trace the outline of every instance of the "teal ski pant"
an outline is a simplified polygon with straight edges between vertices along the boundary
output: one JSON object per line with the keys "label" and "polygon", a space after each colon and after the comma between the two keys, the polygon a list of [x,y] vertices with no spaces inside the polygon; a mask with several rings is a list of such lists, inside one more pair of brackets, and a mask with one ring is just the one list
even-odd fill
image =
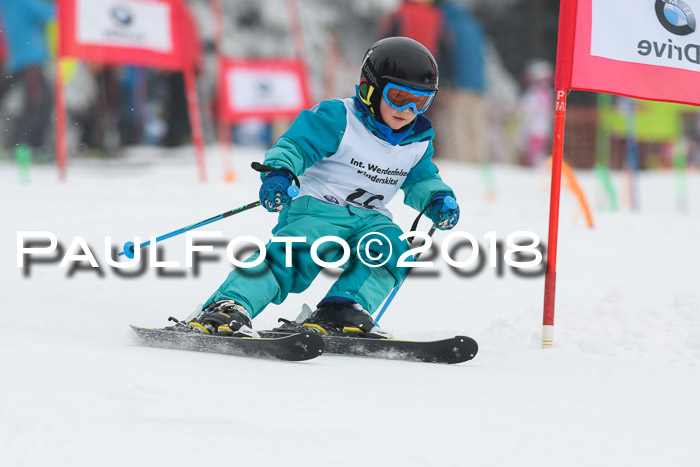
{"label": "teal ski pant", "polygon": [[[281,304],[290,293],[300,293],[307,289],[323,268],[313,260],[311,249],[315,241],[324,236],[335,236],[346,241],[350,248],[350,256],[341,266],[344,270],[325,297],[341,297],[353,299],[372,314],[377,309],[395,286],[404,278],[408,268],[397,268],[397,259],[408,250],[407,242],[398,238],[404,233],[390,218],[376,211],[348,206],[344,207],[323,202],[309,196],[304,196],[293,201],[288,209],[281,213],[277,224],[273,230],[274,237],[305,237],[305,241],[290,244],[292,267],[286,267],[286,243],[268,241],[265,260],[255,267],[234,269],[206,303],[227,299],[235,300],[242,305],[255,317],[270,303]],[[327,241],[319,244],[317,255],[321,260],[331,263],[342,259],[344,252],[340,243]],[[259,258],[260,252],[256,252],[245,261],[250,262]],[[360,243],[359,251],[364,263],[358,257],[358,243]],[[378,266],[387,259],[386,264]]]}

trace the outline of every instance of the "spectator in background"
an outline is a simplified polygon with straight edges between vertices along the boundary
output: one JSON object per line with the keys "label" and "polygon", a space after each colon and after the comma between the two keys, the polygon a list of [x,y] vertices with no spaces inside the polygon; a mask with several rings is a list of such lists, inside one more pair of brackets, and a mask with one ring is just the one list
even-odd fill
{"label": "spectator in background", "polygon": [[49,60],[46,26],[55,16],[55,6],[46,0],[0,0],[0,13],[5,38],[7,58],[5,64],[5,74],[8,75],[5,86],[24,86],[24,107],[21,114],[14,122],[8,143],[12,147],[24,143],[36,149],[44,145],[52,108],[51,93],[42,68]]}
{"label": "spectator in background", "polygon": [[87,64],[87,68],[94,88],[94,94],[85,96],[88,105],[81,106],[81,111],[76,113],[75,118],[80,129],[80,147],[95,156],[115,156],[121,148],[141,142],[144,115],[148,97],[147,78],[150,72],[147,68],[128,66],[115,66],[99,64]]}
{"label": "spectator in background", "polygon": [[524,90],[520,103],[520,145],[521,163],[530,166],[540,166],[550,154],[550,145],[552,138],[554,104],[555,98],[553,88],[553,66],[548,62],[541,59],[535,59],[526,64],[524,76]]}
{"label": "spectator in background", "polygon": [[440,130],[440,137],[436,139],[436,149],[442,156],[465,162],[484,162],[488,159],[485,132],[485,123],[486,119],[484,97],[485,88],[484,55],[484,35],[480,23],[465,7],[453,1],[439,1],[438,5],[442,13],[444,25],[441,43],[442,48],[438,60],[441,77],[441,98],[434,114],[435,124]]}
{"label": "spectator in background", "polygon": [[167,130],[162,142],[163,146],[169,148],[176,147],[189,142],[191,136],[187,98],[183,74],[180,72],[163,72],[162,77],[166,82],[169,91],[165,114],[167,125]]}
{"label": "spectator in background", "polygon": [[4,35],[4,28],[1,15],[0,17],[0,96],[1,98],[4,94],[5,68],[5,64],[7,56],[6,51]]}
{"label": "spectator in background", "polygon": [[77,119],[80,127],[80,143],[81,147],[90,151],[91,155],[102,156],[112,154],[121,146],[117,129],[119,106],[124,97],[120,92],[119,77],[119,71],[116,67],[97,64],[90,64],[88,67],[94,80],[96,91],[91,103],[84,110]]}
{"label": "spectator in background", "polygon": [[[4,34],[4,28],[2,25],[2,18],[0,15],[0,104],[4,97],[6,90],[6,75],[5,71],[6,53]],[[6,149],[4,146],[4,141],[1,134],[0,137],[0,159],[6,158]]]}
{"label": "spectator in background", "polygon": [[143,129],[144,118],[146,101],[148,97],[147,92],[147,77],[148,69],[140,67],[127,66],[122,69],[122,76],[119,85],[119,92],[122,97],[119,102],[118,109],[119,118],[118,123],[118,127],[121,144],[125,146],[138,144],[141,140]]}
{"label": "spectator in background", "polygon": [[441,32],[443,24],[442,13],[431,0],[406,0],[394,11],[390,12],[382,18],[378,27],[378,33],[380,37],[401,36],[408,37],[419,42],[427,48],[435,58],[439,59]]}

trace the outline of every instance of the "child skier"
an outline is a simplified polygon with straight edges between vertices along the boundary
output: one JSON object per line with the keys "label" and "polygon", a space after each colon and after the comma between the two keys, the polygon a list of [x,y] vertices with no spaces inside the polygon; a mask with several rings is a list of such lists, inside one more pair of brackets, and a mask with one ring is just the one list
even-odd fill
{"label": "child skier", "polygon": [[[432,124],[423,114],[438,90],[438,69],[434,57],[423,45],[406,37],[391,37],[376,42],[365,54],[355,97],[321,102],[311,110],[302,111],[288,130],[265,155],[264,164],[279,169],[261,175],[260,202],[270,212],[279,212],[279,220],[272,232],[279,241],[267,243],[265,260],[249,270],[234,270],[207,301],[198,317],[188,323],[191,328],[209,334],[256,337],[251,321],[270,303],[281,304],[289,293],[299,293],[308,288],[322,268],[312,260],[311,245],[322,236],[336,236],[346,241],[353,251],[366,252],[365,258],[352,253],[341,275],[304,324],[323,333],[338,334],[350,330],[375,337],[391,337],[375,325],[371,315],[406,274],[409,268],[397,267],[397,259],[409,249],[406,242],[398,239],[404,233],[392,220],[386,206],[400,188],[404,191],[406,204],[420,211],[424,210],[440,230],[452,229],[459,219],[459,207],[447,208],[445,198],[455,194],[441,179],[433,162]],[[326,241],[317,256],[328,263],[341,259],[344,252],[339,244]],[[292,252],[292,267],[287,267],[285,237],[306,237],[289,245]],[[296,174],[300,183],[300,195],[292,200],[287,191],[295,179]],[[385,241],[366,242],[371,238],[379,238],[381,233]],[[257,253],[247,260],[257,259]]]}

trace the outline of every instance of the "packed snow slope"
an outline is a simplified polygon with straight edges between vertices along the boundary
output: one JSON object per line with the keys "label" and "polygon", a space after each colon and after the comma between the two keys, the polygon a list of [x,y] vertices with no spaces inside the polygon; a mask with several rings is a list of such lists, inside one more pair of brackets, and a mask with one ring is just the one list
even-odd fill
{"label": "packed snow slope", "polygon": [[[85,466],[328,465],[621,466],[697,466],[700,455],[700,294],[698,287],[700,221],[700,180],[697,173],[688,174],[689,210],[678,210],[674,174],[660,171],[641,174],[639,211],[596,211],[596,227],[589,230],[573,195],[562,193],[554,349],[540,348],[544,276],[522,277],[506,266],[501,276],[489,266],[470,277],[458,274],[438,255],[433,258],[437,277],[409,277],[380,324],[400,338],[427,339],[466,333],[479,341],[481,351],[473,361],[453,366],[329,356],[298,364],[140,347],[131,335],[127,325],[163,326],[168,316],[185,317],[209,296],[231,268],[221,247],[215,250],[219,260],[202,263],[198,273],[185,266],[185,235],[163,241],[164,260],[181,263],[161,276],[154,267],[133,278],[120,277],[105,261],[105,237],[116,247],[137,236],[160,235],[256,200],[260,180],[249,164],[263,157],[262,151],[235,149],[236,183],[223,183],[217,148],[209,148],[210,182],[199,183],[191,151],[163,153],[142,148],[114,161],[77,161],[69,167],[67,183],[59,182],[54,166],[33,167],[29,184],[21,184],[16,167],[6,162],[0,166],[0,466]],[[549,196],[547,171],[494,166],[497,199],[488,201],[480,169],[442,161],[441,174],[455,189],[463,213],[457,229],[474,235],[488,255],[486,234],[494,230],[499,241],[516,231],[532,231],[546,243]],[[17,238],[20,231],[51,231],[65,250],[78,237],[84,237],[101,268],[59,266],[59,258],[47,255],[54,261],[17,267]],[[225,242],[243,234],[267,240],[276,216],[258,208],[205,227],[203,231],[221,231]],[[271,328],[279,317],[294,318],[304,302],[314,306],[334,280],[324,273],[305,294],[291,296],[283,306],[270,306],[254,321],[258,328]],[[594,174],[580,171],[580,181],[593,207],[603,204],[602,192]],[[397,222],[407,230],[416,213],[402,204],[400,196],[391,204]],[[620,173],[614,178],[624,205],[626,181]],[[436,244],[447,235],[439,231]]]}

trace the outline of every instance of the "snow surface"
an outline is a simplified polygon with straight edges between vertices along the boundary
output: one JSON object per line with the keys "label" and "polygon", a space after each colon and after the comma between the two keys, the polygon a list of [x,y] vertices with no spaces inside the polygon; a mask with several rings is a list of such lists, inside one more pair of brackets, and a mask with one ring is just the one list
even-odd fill
{"label": "snow surface", "polygon": [[[262,151],[235,149],[236,184],[221,182],[219,153],[214,147],[208,149],[209,183],[199,183],[190,148],[168,153],[139,148],[118,161],[76,160],[69,168],[67,183],[60,183],[54,166],[33,167],[30,184],[21,184],[15,165],[0,164],[0,466],[58,466],[329,465],[620,466],[697,466],[700,453],[700,297],[698,290],[700,182],[697,172],[689,175],[690,212],[676,210],[673,173],[647,172],[641,176],[641,212],[596,212],[596,229],[588,229],[573,196],[564,191],[561,206],[555,348],[540,349],[543,278],[520,278],[507,269],[500,278],[488,267],[473,278],[460,277],[438,258],[439,278],[409,277],[381,324],[403,338],[433,338],[463,333],[478,339],[481,351],[472,362],[452,366],[327,356],[299,364],[139,347],[132,338],[127,325],[162,326],[169,315],[184,318],[218,286],[231,266],[223,260],[203,265],[200,277],[181,265],[184,278],[161,278],[151,269],[137,279],[121,279],[105,264],[103,246],[108,235],[115,246],[139,236],[159,235],[256,200],[259,180],[248,164],[262,158]],[[463,214],[458,229],[473,233],[485,247],[484,234],[496,230],[499,240],[518,230],[534,231],[546,242],[549,175],[544,171],[495,166],[498,199],[488,203],[479,169],[441,161],[442,175],[456,190]],[[34,265],[28,278],[17,265],[17,231],[52,231],[66,248],[75,237],[84,236],[104,274],[81,268],[72,277],[56,263]],[[208,231],[222,230],[226,239],[249,234],[266,240],[276,216],[257,208],[204,228]],[[291,296],[282,307],[271,307],[255,320],[258,328],[273,326],[278,316],[293,318],[304,303],[316,304],[333,280],[323,274],[305,294]],[[603,199],[594,173],[579,171],[580,182],[594,206]],[[184,262],[184,235],[164,242],[166,260]],[[397,199],[392,203],[396,221],[407,229],[416,214]],[[623,193],[624,177],[618,173],[614,181]]]}

